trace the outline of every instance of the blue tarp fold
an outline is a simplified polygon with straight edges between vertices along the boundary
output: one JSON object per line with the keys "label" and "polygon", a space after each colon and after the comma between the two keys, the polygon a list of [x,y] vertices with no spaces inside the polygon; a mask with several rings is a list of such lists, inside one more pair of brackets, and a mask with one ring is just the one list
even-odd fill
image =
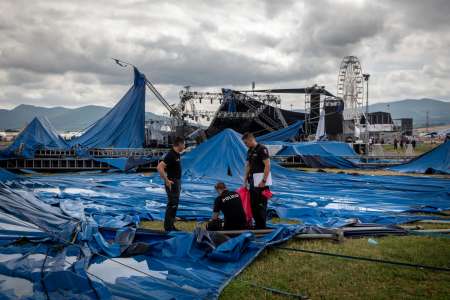
{"label": "blue tarp fold", "polygon": [[144,144],[145,102],[145,76],[138,69],[134,67],[134,84],[123,97],[107,114],[92,125],[79,137],[70,142],[70,146],[80,146],[83,148],[141,148]]}
{"label": "blue tarp fold", "polygon": [[406,173],[432,173],[450,174],[450,140],[429,151],[430,152],[425,153],[418,157],[405,164],[400,165],[393,167],[387,168],[390,170]]}
{"label": "blue tarp fold", "polygon": [[341,142],[316,141],[314,142],[304,142],[285,145],[276,155],[281,156],[300,156],[305,164],[309,167],[320,168],[341,168],[339,169],[354,168],[358,167],[354,163],[345,157],[357,157],[357,155],[354,151],[348,144]]}
{"label": "blue tarp fold", "polygon": [[295,137],[299,135],[301,132],[302,127],[304,123],[304,121],[298,121],[294,123],[285,128],[280,129],[257,137],[257,141],[262,143],[272,141],[293,141]]}
{"label": "blue tarp fold", "polygon": [[34,154],[37,149],[67,149],[68,147],[67,143],[63,140],[45,117],[35,117],[21,133],[16,138],[12,144],[6,149],[0,153],[0,156],[7,157],[18,157],[33,158]]}
{"label": "blue tarp fold", "polygon": [[193,176],[197,177],[212,176],[218,178],[242,178],[244,174],[243,165],[245,164],[247,149],[244,143],[242,142],[240,134],[230,129],[226,129],[224,130],[207,141],[201,144],[191,151],[185,154],[182,159],[183,163],[183,168],[185,176]]}
{"label": "blue tarp fold", "polygon": [[[169,234],[136,230],[133,226],[146,216],[162,220],[167,200],[162,182],[158,175],[145,176],[141,174],[104,174],[97,172],[80,174],[37,175],[13,178],[0,187],[0,297],[7,299],[109,299],[120,297],[130,299],[215,299],[230,280],[251,263],[264,248],[287,240],[303,228],[299,225],[278,225],[272,233],[258,238],[247,232],[220,245],[200,236],[198,230],[193,233],[177,232]],[[334,227],[354,222],[355,217],[364,222],[383,224],[395,224],[425,218],[409,212],[436,211],[450,208],[450,185],[448,179],[401,176],[353,176],[345,174],[308,173],[285,169],[272,162],[274,196],[269,203],[270,210],[278,216],[301,220],[306,224]],[[207,220],[211,215],[215,196],[213,186],[218,180],[225,181],[231,190],[241,186],[246,153],[246,149],[236,131],[225,130],[181,158],[184,172],[178,217]],[[15,244],[20,236],[29,239]]]}

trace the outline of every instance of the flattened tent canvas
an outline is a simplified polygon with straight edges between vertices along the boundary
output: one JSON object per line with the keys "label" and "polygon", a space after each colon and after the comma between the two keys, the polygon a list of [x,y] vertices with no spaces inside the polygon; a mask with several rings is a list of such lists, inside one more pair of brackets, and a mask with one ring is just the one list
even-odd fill
{"label": "flattened tent canvas", "polygon": [[201,177],[205,176],[208,177],[220,178],[243,177],[244,173],[243,167],[245,164],[247,149],[241,139],[241,135],[233,130],[231,129],[226,129],[221,132],[210,139],[206,142],[202,143],[193,150],[183,156],[183,168],[186,174]]}
{"label": "flattened tent canvas", "polygon": [[68,148],[67,143],[60,137],[46,117],[35,117],[21,133],[17,137],[13,143],[5,150],[0,154],[5,157],[11,157],[18,156],[28,158],[33,158],[36,150],[40,148],[51,149],[64,149]]}
{"label": "flattened tent canvas", "polygon": [[300,120],[292,124],[285,128],[280,129],[257,137],[257,141],[259,142],[278,141],[293,141],[293,140],[300,132],[304,122]]}
{"label": "flattened tent canvas", "polygon": [[[229,281],[240,272],[266,247],[289,239],[305,225],[317,225],[328,227],[341,226],[348,223],[350,218],[357,218],[363,222],[382,224],[397,224],[425,218],[408,212],[448,209],[450,197],[449,179],[402,176],[375,176],[322,173],[308,173],[285,169],[273,163],[272,170],[276,182],[273,187],[274,196],[269,203],[270,210],[280,217],[302,220],[302,225],[272,225],[275,231],[258,239],[248,232],[217,245],[204,231],[167,233],[145,232],[133,226],[146,216],[162,219],[167,201],[159,175],[97,173],[45,175],[36,175],[0,183],[0,299],[112,299],[118,298],[137,299],[217,299],[220,292]],[[233,189],[239,187],[247,150],[237,132],[226,130],[181,158],[185,171],[178,215],[182,218],[206,220],[211,217],[214,194],[213,187],[217,180],[229,179],[227,185]]]}
{"label": "flattened tent canvas", "polygon": [[435,173],[450,174],[450,141],[448,141],[430,151],[416,158],[405,164],[389,168],[390,170],[407,173]]}
{"label": "flattened tent canvas", "polygon": [[340,142],[329,142],[325,141],[323,142],[317,141],[319,142],[306,142],[291,144],[287,145],[276,154],[280,156],[300,156],[306,165],[310,167],[321,168],[353,168],[357,167],[354,163],[343,157],[352,156],[358,156],[348,144]]}
{"label": "flattened tent canvas", "polygon": [[145,119],[145,75],[140,73],[138,69],[134,66],[134,84],[117,104],[103,117],[90,126],[80,137],[75,139],[70,142],[71,146],[80,146],[84,148],[138,148],[143,147],[145,139],[144,127]]}

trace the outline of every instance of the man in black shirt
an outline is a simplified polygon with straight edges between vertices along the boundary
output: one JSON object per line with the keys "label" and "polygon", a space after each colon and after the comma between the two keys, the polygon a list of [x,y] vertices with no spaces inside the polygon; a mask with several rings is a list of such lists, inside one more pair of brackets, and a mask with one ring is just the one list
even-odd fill
{"label": "man in black shirt", "polygon": [[241,199],[238,193],[229,191],[226,186],[223,182],[218,182],[215,186],[216,191],[219,195],[214,202],[213,215],[211,220],[207,226],[207,230],[222,230],[221,221],[219,218],[219,213],[222,212],[224,216],[224,223],[223,230],[241,230],[246,229],[246,216],[242,204]]}
{"label": "man in black shirt", "polygon": [[247,157],[247,161],[245,169],[244,184],[245,186],[249,185],[251,206],[256,229],[262,229],[266,228],[267,198],[263,195],[263,191],[268,188],[267,184],[270,176],[270,162],[268,149],[263,145],[257,143],[255,138],[252,133],[245,133],[242,137],[242,139],[248,148]]}
{"label": "man in black shirt", "polygon": [[166,155],[163,160],[158,164],[157,169],[161,177],[164,181],[168,200],[166,208],[164,223],[164,229],[167,231],[177,231],[174,224],[178,207],[181,187],[181,170],[180,153],[184,151],[185,147],[184,139],[180,137],[176,137],[171,150]]}

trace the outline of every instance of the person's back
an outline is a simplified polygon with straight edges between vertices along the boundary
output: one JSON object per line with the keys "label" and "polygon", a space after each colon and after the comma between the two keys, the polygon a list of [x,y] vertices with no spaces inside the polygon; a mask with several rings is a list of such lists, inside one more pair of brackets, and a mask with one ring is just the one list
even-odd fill
{"label": "person's back", "polygon": [[216,199],[214,205],[214,212],[217,213],[220,211],[224,214],[224,230],[238,230],[246,228],[246,218],[244,210],[242,204],[241,199],[238,193],[225,190]]}

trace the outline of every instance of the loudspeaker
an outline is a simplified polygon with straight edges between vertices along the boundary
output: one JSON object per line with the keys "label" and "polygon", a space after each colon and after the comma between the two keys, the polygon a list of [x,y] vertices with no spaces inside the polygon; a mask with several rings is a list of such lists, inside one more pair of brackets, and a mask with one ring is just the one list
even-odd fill
{"label": "loudspeaker", "polygon": [[330,135],[343,134],[343,106],[344,105],[342,100],[325,100],[324,104],[325,116],[325,132]]}

